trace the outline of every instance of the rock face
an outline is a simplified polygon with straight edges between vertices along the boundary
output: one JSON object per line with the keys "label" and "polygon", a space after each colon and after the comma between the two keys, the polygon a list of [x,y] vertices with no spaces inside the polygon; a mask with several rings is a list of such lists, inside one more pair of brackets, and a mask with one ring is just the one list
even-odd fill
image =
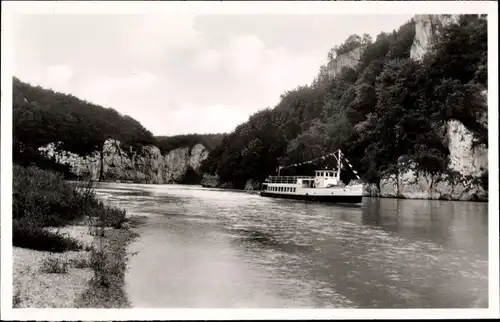
{"label": "rock face", "polygon": [[432,174],[416,171],[416,164],[410,160],[405,163],[401,157],[398,163],[399,173],[388,175],[380,180],[380,197],[396,197],[412,199],[434,199],[457,200],[488,200],[488,192],[480,182],[480,178],[488,172],[488,148],[483,144],[475,146],[474,141],[474,136],[462,123],[456,120],[450,120],[447,124],[447,136],[449,154],[448,173]]}
{"label": "rock face", "polygon": [[328,63],[327,68],[327,73],[330,78],[336,78],[340,73],[344,67],[349,68],[353,68],[357,65],[361,58],[362,52],[362,47],[357,48],[344,54],[339,55],[334,59]]}
{"label": "rock face", "polygon": [[430,47],[433,37],[438,34],[440,29],[450,24],[458,22],[460,15],[435,15],[427,14],[425,15],[414,15],[415,25],[415,36],[410,53],[410,58],[417,60],[421,59],[428,49]]}
{"label": "rock face", "polygon": [[379,196],[380,192],[378,187],[374,184],[367,184],[366,182],[363,186],[363,196],[370,197],[374,197]]}
{"label": "rock face", "polygon": [[[120,181],[157,184],[181,182],[189,168],[198,171],[202,161],[208,157],[209,151],[201,144],[197,144],[191,148],[188,147],[171,150],[166,155],[162,155],[159,149],[155,145],[144,146],[140,152],[127,153],[121,149],[119,141],[113,140],[107,140],[104,145],[103,170],[104,180],[109,181]],[[93,180],[98,180],[100,175],[101,167],[100,155],[98,153],[86,158],[70,153],[56,151],[55,144],[51,144],[45,147],[39,149],[48,156],[55,157],[58,163],[69,165],[73,174],[79,177],[90,178]]]}
{"label": "rock face", "polygon": [[201,182],[202,186],[207,187],[218,187],[220,183],[219,177],[215,175],[203,174],[202,180]]}
{"label": "rock face", "polygon": [[251,191],[255,190],[259,190],[261,185],[261,183],[257,181],[252,179],[248,179],[246,182],[245,186],[245,190],[249,190]]}

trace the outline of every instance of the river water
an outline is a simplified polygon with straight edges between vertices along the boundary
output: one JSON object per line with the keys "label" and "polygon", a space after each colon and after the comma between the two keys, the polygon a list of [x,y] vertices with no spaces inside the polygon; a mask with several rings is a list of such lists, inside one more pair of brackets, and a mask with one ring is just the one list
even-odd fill
{"label": "river water", "polygon": [[148,220],[137,228],[141,236],[130,245],[131,256],[126,281],[126,290],[133,307],[144,308],[462,308],[488,307],[488,212],[486,203],[366,198],[361,206],[344,206],[265,198],[255,194],[181,185],[149,185],[98,183],[96,191],[100,197],[127,210],[129,214],[146,216]]}

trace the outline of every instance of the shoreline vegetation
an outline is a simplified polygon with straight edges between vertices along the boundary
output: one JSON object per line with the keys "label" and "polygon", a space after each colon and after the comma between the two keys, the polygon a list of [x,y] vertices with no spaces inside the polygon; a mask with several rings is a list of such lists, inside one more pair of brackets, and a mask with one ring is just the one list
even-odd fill
{"label": "shoreline vegetation", "polygon": [[141,216],[127,216],[124,210],[106,205],[97,198],[90,182],[83,188],[77,187],[66,181],[60,173],[44,170],[31,166],[25,168],[14,164],[13,175],[14,179],[13,200],[13,308],[122,308],[131,306],[124,289],[128,255],[126,246],[139,235],[132,229],[144,220]]}

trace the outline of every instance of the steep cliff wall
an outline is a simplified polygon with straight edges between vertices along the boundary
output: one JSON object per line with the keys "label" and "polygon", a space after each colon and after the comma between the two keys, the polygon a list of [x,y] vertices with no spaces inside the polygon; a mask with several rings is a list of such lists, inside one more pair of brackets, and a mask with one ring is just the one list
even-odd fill
{"label": "steep cliff wall", "polygon": [[[159,149],[155,146],[144,146],[140,152],[127,153],[121,149],[120,142],[113,140],[107,140],[104,145],[103,170],[104,180],[159,184],[168,183],[181,182],[190,168],[196,171],[199,169],[202,161],[207,158],[209,151],[201,144],[197,144],[192,147],[185,147],[169,151],[166,155],[162,155]],[[101,167],[100,155],[97,153],[89,157],[84,158],[74,154],[65,152],[56,152],[55,145],[51,144],[41,149],[48,156],[55,157],[58,163],[69,165],[72,173],[79,177],[90,178],[93,180],[98,180],[100,175]]]}
{"label": "steep cliff wall", "polygon": [[433,37],[435,37],[443,27],[458,21],[460,15],[433,15],[428,14],[424,15],[414,15],[415,27],[415,37],[412,46],[410,54],[411,59],[420,60],[430,47]]}
{"label": "steep cliff wall", "polygon": [[481,181],[481,177],[487,174],[488,168],[488,149],[484,144],[474,145],[474,135],[460,122],[456,120],[450,120],[447,124],[447,138],[449,153],[448,172],[436,174],[417,171],[415,163],[410,160],[404,161],[401,157],[398,166],[399,170],[397,174],[390,174],[380,180],[380,197],[396,197],[412,199],[434,199],[457,200],[488,200],[488,193]]}
{"label": "steep cliff wall", "polygon": [[[487,175],[488,167],[488,148],[485,144],[478,145],[474,144],[475,139],[474,134],[470,131],[458,120],[449,120],[446,125],[446,140],[449,151],[449,161],[446,173],[433,174],[417,171],[415,163],[410,160],[403,162],[401,157],[398,167],[398,174],[390,174],[382,178],[379,185],[380,189],[379,195],[383,197],[396,197],[416,199],[478,200],[488,200],[488,193],[481,181],[482,177]],[[460,15],[415,15],[415,37],[411,50],[411,58],[418,60],[422,58],[431,45],[432,40],[444,26],[457,22]],[[477,116],[479,122],[486,128],[487,124],[487,114]],[[484,91],[483,96],[488,92]]]}
{"label": "steep cliff wall", "polygon": [[330,78],[334,78],[338,76],[344,67],[349,68],[353,68],[357,65],[361,58],[362,53],[362,49],[363,48],[359,47],[355,49],[344,54],[339,55],[334,59],[329,62],[327,66],[327,73]]}

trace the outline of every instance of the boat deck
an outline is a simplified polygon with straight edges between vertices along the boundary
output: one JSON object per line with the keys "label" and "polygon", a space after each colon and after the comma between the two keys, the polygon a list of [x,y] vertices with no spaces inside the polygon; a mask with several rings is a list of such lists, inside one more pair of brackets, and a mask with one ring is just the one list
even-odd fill
{"label": "boat deck", "polygon": [[265,183],[269,183],[286,184],[296,184],[298,179],[305,179],[314,180],[314,176],[271,176],[266,179]]}

